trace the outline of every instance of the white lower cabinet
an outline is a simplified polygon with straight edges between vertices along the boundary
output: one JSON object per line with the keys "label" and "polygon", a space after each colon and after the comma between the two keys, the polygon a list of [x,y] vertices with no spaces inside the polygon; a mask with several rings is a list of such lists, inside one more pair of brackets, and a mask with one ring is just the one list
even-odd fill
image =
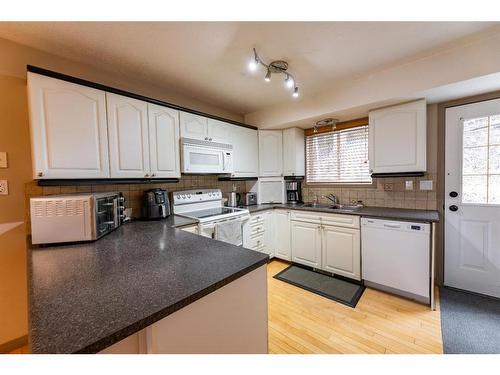
{"label": "white lower cabinet", "polygon": [[317,268],[321,268],[321,227],[319,224],[297,221],[291,221],[291,251],[292,261],[312,267]]}
{"label": "white lower cabinet", "polygon": [[250,219],[243,225],[243,246],[249,249],[262,252],[268,254],[271,258],[275,256],[274,243],[274,221],[273,210],[269,210],[267,211],[251,214]]}
{"label": "white lower cabinet", "polygon": [[291,243],[290,220],[290,211],[278,209],[274,211],[274,228],[273,232],[275,256],[281,259],[291,261]]}
{"label": "white lower cabinet", "polygon": [[361,280],[360,238],[359,217],[354,215],[328,214],[320,214],[312,212],[295,211],[291,215],[291,261],[357,280]]}
{"label": "white lower cabinet", "polygon": [[360,233],[359,229],[346,228],[327,225],[322,225],[322,269],[339,275],[355,279],[360,280]]}

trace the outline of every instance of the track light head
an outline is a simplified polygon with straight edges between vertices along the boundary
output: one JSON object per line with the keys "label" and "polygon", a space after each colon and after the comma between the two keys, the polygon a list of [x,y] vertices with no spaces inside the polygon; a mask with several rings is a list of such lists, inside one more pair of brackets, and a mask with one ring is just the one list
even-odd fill
{"label": "track light head", "polygon": [[271,78],[271,72],[268,68],[266,75],[264,79],[266,82],[270,82]]}
{"label": "track light head", "polygon": [[287,75],[286,80],[285,78],[285,83],[286,87],[291,88],[293,88],[294,82],[293,77],[292,79],[290,75]]}
{"label": "track light head", "polygon": [[292,96],[296,98],[299,97],[299,92],[298,87],[295,87]]}

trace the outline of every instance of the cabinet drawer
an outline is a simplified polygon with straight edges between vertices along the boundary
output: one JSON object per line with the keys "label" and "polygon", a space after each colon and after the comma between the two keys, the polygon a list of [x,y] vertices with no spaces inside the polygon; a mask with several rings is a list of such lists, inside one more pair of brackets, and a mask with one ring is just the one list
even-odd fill
{"label": "cabinet drawer", "polygon": [[354,215],[338,214],[325,214],[321,216],[321,223],[324,225],[329,225],[345,227],[352,228],[360,228],[360,221],[359,216]]}
{"label": "cabinet drawer", "polygon": [[310,212],[298,211],[292,211],[291,218],[291,220],[297,221],[301,221],[318,224],[321,224],[321,218],[319,214]]}
{"label": "cabinet drawer", "polygon": [[255,250],[264,246],[264,235],[262,234],[258,235],[249,237],[245,247],[249,248],[250,249]]}

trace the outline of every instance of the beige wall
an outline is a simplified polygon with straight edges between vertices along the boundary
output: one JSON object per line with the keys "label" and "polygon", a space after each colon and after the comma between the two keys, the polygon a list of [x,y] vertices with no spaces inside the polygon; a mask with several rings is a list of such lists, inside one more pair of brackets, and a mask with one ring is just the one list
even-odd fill
{"label": "beige wall", "polygon": [[[437,140],[438,120],[437,104],[427,105],[427,173],[422,177],[404,177],[375,179],[373,187],[355,188],[346,186],[342,187],[327,186],[317,187],[310,185],[305,185],[303,191],[303,199],[308,202],[312,201],[315,195],[316,195],[321,203],[330,203],[324,196],[331,193],[340,198],[341,203],[345,204],[349,203],[353,200],[361,200],[369,206],[401,208],[416,209],[437,209],[437,177],[438,170],[437,166],[438,144]],[[419,180],[433,180],[433,190],[429,191],[419,191]],[[413,180],[414,190],[408,192],[404,188],[404,183],[408,180]],[[389,183],[393,185],[393,191],[384,191],[384,184]]]}
{"label": "beige wall", "polygon": [[[31,164],[26,89],[25,80],[13,77],[0,76],[0,111],[2,115],[0,119],[0,151],[6,151],[8,155],[9,168],[0,170],[0,179],[8,179],[9,187],[9,195],[0,197],[0,229],[7,224],[24,221],[24,184],[31,180]],[[27,334],[26,272],[25,226],[22,224],[0,234],[0,345]]]}

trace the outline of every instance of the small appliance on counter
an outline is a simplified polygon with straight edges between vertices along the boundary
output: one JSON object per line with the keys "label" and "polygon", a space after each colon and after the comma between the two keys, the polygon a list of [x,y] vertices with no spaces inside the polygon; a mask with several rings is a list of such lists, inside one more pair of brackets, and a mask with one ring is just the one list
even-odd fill
{"label": "small appliance on counter", "polygon": [[286,192],[286,199],[287,203],[292,204],[296,204],[303,203],[302,198],[302,179],[287,180],[287,178],[285,178],[286,180],[285,184]]}
{"label": "small appliance on counter", "polygon": [[246,193],[242,193],[241,199],[239,203],[239,205],[246,206],[257,205],[257,193],[255,192],[244,192]]}
{"label": "small appliance on counter", "polygon": [[170,205],[168,195],[166,190],[157,188],[144,191],[143,202],[143,218],[149,220],[158,219],[162,219],[170,216]]}
{"label": "small appliance on counter", "polygon": [[123,194],[119,192],[107,192],[103,193],[88,193],[55,195],[32,198],[30,200],[31,230],[32,244],[44,244],[70,242],[91,241],[96,240],[111,232],[123,223],[125,206]]}
{"label": "small appliance on counter", "polygon": [[241,194],[234,191],[227,193],[227,206],[230,207],[236,207],[240,205],[241,198]]}

